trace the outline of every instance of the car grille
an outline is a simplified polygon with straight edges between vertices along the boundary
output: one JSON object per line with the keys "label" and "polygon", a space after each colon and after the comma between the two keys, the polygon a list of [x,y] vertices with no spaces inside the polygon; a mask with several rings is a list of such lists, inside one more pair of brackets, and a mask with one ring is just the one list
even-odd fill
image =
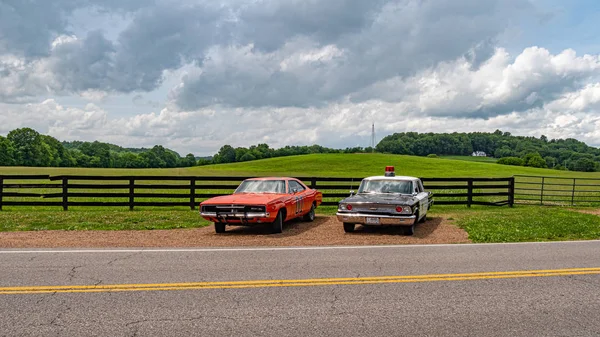
{"label": "car grille", "polygon": [[358,213],[373,214],[398,214],[395,210],[396,205],[374,204],[362,204],[358,205],[354,205],[353,211],[360,212]]}
{"label": "car grille", "polygon": [[207,205],[202,207],[202,212],[213,213],[220,212],[218,213],[251,212],[266,212],[266,206],[238,205]]}

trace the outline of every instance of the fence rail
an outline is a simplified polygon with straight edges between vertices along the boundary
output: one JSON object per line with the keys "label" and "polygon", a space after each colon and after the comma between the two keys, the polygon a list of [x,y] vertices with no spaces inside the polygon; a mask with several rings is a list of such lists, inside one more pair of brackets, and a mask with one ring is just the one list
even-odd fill
{"label": "fence rail", "polygon": [[600,179],[588,178],[571,178],[551,176],[543,176],[515,175],[515,199],[517,203],[522,204],[557,205],[567,205],[596,204],[600,203]]}
{"label": "fence rail", "polygon": [[[137,207],[163,207],[184,206],[194,210],[201,201],[212,197],[231,194],[241,181],[251,177],[187,176],[86,176],[64,175],[60,176],[38,175],[0,175],[0,210],[5,206],[57,206],[66,211],[69,207],[82,206],[90,206],[97,207],[110,206],[129,207],[130,211]],[[422,178],[425,189],[433,192],[436,205],[473,205],[512,206],[514,202],[515,180],[510,178]],[[337,205],[340,200],[348,196],[351,189],[356,187],[363,178],[307,177],[297,177],[310,187],[320,190],[323,194],[323,206]]]}

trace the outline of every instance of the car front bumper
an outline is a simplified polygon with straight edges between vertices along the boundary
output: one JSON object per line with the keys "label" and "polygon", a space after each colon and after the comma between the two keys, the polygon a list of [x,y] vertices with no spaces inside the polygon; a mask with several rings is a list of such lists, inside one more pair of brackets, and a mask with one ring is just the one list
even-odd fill
{"label": "car front bumper", "polygon": [[234,225],[249,225],[274,222],[275,216],[268,212],[204,212],[200,212],[200,215],[205,219],[212,222],[219,223],[224,223]]}
{"label": "car front bumper", "polygon": [[363,225],[374,226],[409,226],[414,224],[418,221],[415,215],[399,215],[395,216],[381,215],[368,214],[354,213],[341,213],[337,212],[336,215],[338,220],[345,223],[359,224]]}

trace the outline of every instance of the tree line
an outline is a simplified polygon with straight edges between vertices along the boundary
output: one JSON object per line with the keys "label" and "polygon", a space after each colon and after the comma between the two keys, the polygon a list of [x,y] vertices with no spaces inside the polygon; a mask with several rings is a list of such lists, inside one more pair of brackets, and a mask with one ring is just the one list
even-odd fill
{"label": "tree line", "polygon": [[322,153],[357,153],[372,152],[374,149],[370,147],[365,148],[359,147],[349,147],[345,149],[336,149],[324,147],[319,145],[303,146],[287,146],[277,149],[270,148],[268,144],[264,144],[253,145],[248,148],[240,147],[235,148],[230,145],[223,145],[220,149],[211,159],[203,159],[199,160],[199,165],[241,162],[262,159],[279,157],[300,155]]}
{"label": "tree line", "polygon": [[196,166],[197,162],[193,154],[189,154],[183,157],[173,151],[157,145],[149,149],[125,149],[115,145],[99,142],[60,142],[55,138],[47,135],[43,135],[30,128],[21,128],[12,131],[5,137],[0,136],[0,166],[66,167],[130,168],[168,168]]}
{"label": "tree line", "polygon": [[149,148],[125,148],[115,145],[96,141],[92,142],[75,141],[71,142],[61,142],[50,136],[41,134],[30,128],[21,128],[12,131],[5,137],[0,136],[0,166],[96,167],[105,168],[168,168],[251,161],[260,159],[319,153],[365,153],[373,152],[422,156],[445,155],[470,155],[476,151],[485,152],[487,156],[499,158],[498,163],[504,164],[589,172],[600,171],[600,149],[590,146],[573,138],[548,140],[544,135],[539,138],[533,137],[514,136],[509,133],[498,130],[492,133],[475,132],[471,133],[419,133],[413,132],[397,133],[384,137],[374,148],[350,147],[343,149],[328,148],[319,145],[303,146],[287,146],[275,149],[264,143],[247,147],[234,147],[225,144],[213,157],[197,158],[190,153],[183,157],[176,152],[159,145]]}
{"label": "tree line", "polygon": [[549,139],[543,135],[539,138],[534,137],[514,136],[507,132],[497,130],[492,133],[475,132],[471,133],[418,133],[414,132],[398,133],[384,137],[376,146],[376,152],[411,155],[426,156],[430,154],[443,155],[470,155],[476,151],[485,152],[487,156],[499,158],[498,163],[503,164],[588,172],[600,171],[600,149],[589,146],[582,142],[572,138],[564,139]]}
{"label": "tree line", "polygon": [[248,161],[267,158],[317,153],[341,153],[372,152],[372,148],[353,147],[342,150],[323,147],[318,145],[306,146],[288,146],[278,149],[272,149],[266,144],[253,145],[248,148],[239,147],[235,148],[229,145],[222,146],[218,153],[213,156],[204,158],[196,158],[191,152],[183,158],[176,152],[159,145],[149,148],[126,148],[111,144],[96,141],[92,142],[75,141],[69,142],[61,142],[53,137],[41,134],[30,128],[19,128],[8,133],[6,137],[0,136],[0,166],[64,167],[130,168],[168,168]]}

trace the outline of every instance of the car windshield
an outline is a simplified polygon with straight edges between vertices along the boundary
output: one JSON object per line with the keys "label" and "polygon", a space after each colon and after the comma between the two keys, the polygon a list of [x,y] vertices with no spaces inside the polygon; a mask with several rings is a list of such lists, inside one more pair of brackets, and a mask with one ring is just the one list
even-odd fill
{"label": "car windshield", "polygon": [[234,193],[285,193],[285,180],[245,180],[239,186]]}
{"label": "car windshield", "polygon": [[363,180],[359,188],[358,193],[390,193],[411,194],[412,190],[412,181],[394,180]]}

